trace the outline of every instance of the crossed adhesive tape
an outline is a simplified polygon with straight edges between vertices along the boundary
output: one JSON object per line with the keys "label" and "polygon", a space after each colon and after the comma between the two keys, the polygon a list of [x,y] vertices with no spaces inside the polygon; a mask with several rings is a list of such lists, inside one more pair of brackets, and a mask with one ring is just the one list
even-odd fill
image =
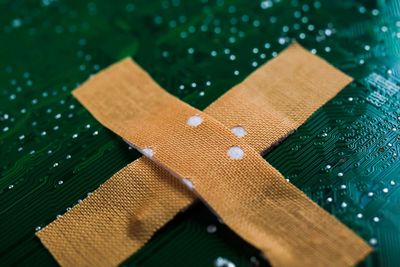
{"label": "crossed adhesive tape", "polygon": [[[98,74],[73,92],[74,96],[105,126],[132,144],[148,158],[140,158],[117,173],[90,196],[59,219],[53,222],[37,234],[41,240],[61,265],[72,266],[95,264],[101,266],[117,265],[146,243],[153,234],[177,213],[191,203],[197,195],[234,231],[265,254],[274,266],[348,266],[356,264],[372,250],[363,240],[313,202],[298,189],[286,181],[283,176],[260,156],[263,151],[289,134],[299,126],[319,107],[339,92],[352,79],[319,58],[306,51],[297,44],[293,44],[278,56],[256,71],[207,108],[204,113],[182,102],[159,87],[146,72],[129,59],[117,63]],[[193,189],[194,196],[187,188]]]}

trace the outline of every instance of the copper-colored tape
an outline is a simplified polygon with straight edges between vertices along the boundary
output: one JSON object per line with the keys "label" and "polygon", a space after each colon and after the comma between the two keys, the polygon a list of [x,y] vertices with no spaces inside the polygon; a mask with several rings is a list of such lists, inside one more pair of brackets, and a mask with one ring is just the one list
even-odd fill
{"label": "copper-colored tape", "polygon": [[257,151],[262,152],[281,140],[305,122],[310,116],[314,112],[353,80],[353,79],[330,65],[320,58],[312,54],[295,43],[290,46],[275,58],[268,62],[253,73],[242,82],[234,87],[207,108],[205,112],[210,115],[229,128],[239,125],[243,125],[248,133],[243,139]]}
{"label": "copper-colored tape", "polygon": [[170,174],[147,159],[142,157],[122,169],[115,174],[82,202],[74,207],[62,217],[51,223],[37,234],[41,241],[49,250],[61,266],[115,266],[131,255],[146,243],[155,232],[178,213],[182,209],[190,204],[194,199],[192,193],[185,188],[178,180],[170,176]]}
{"label": "copper-colored tape", "polygon": [[[192,196],[176,185],[176,180],[164,172],[166,182],[161,187],[156,185],[161,179],[140,166],[146,160],[140,159],[115,175],[82,203],[37,234],[61,265],[116,265],[143,245],[154,232],[192,201]],[[296,233],[292,233],[285,227],[284,232],[269,231],[272,221],[290,224],[280,206],[275,206],[276,214],[270,209],[263,213],[273,199],[265,198],[272,193],[264,179],[249,181],[252,185],[232,186],[234,180],[230,178],[220,186],[220,178],[215,185],[212,179],[207,179],[208,183],[201,183],[192,177],[196,189],[234,230],[264,251],[272,262],[277,265],[298,263],[305,264],[354,264],[371,249],[354,234],[311,202],[298,190],[284,181],[278,172],[262,160],[264,168],[261,173],[279,183],[279,198],[282,203],[296,206],[296,213],[309,212],[300,205],[317,211],[313,216],[308,216],[302,221],[300,217],[291,221],[296,223]],[[297,45],[293,45],[278,57],[262,67],[205,111],[229,126],[243,126],[248,134],[242,139],[254,146],[260,152],[298,127],[309,115],[346,85],[351,79],[318,58],[305,51]],[[177,120],[176,107],[183,105],[179,101],[170,107],[169,101],[177,101],[159,88],[150,77],[130,61],[124,61],[113,66],[92,79],[76,92],[77,96],[96,117],[106,126],[132,141],[130,134],[133,129],[127,125],[141,126],[136,132],[142,132],[145,126],[156,127],[150,132],[159,133],[155,114],[164,115],[158,118],[158,123],[165,123],[167,114],[173,114],[171,121]],[[297,225],[298,219],[306,225],[315,220],[324,222],[318,226],[305,227],[315,234],[297,244],[295,240],[301,225]],[[261,162],[253,150],[240,141],[241,146],[246,146],[246,163],[248,149],[252,163]],[[254,204],[238,206],[239,196]],[[232,202],[226,197],[216,197],[224,190],[233,197]],[[301,112],[291,110],[294,105],[307,105]],[[293,197],[292,190],[295,197],[307,202],[288,201],[287,196]],[[163,98],[158,95],[167,95],[166,107],[159,106]],[[289,88],[282,76],[292,79],[293,84]],[[182,166],[197,166],[195,162],[185,161]],[[147,124],[137,124],[138,113]],[[129,180],[132,186],[113,181]],[[141,235],[132,235],[133,229],[140,229]],[[153,201],[163,205],[155,205],[147,200],[154,197]],[[267,191],[258,195],[263,185]],[[219,190],[214,196],[208,194],[213,190]],[[149,190],[141,189],[143,181]],[[114,198],[117,203],[107,203]],[[237,170],[246,172],[248,167]],[[174,139],[170,141],[181,142],[179,138]],[[324,233],[327,229],[335,234]],[[201,159],[202,165],[209,161]],[[286,196],[286,189],[292,193]],[[296,91],[304,91],[303,96]],[[219,128],[227,130],[217,123]],[[296,82],[296,75],[301,80]],[[310,248],[317,249],[311,253]],[[156,151],[157,157],[162,155]],[[322,246],[319,241],[328,246]]]}

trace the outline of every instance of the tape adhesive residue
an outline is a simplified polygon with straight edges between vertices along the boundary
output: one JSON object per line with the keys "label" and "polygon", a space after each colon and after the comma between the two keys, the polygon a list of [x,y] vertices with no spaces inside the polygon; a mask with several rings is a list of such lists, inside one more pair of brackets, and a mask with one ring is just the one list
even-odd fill
{"label": "tape adhesive residue", "polygon": [[[263,251],[275,266],[334,265],[354,265],[370,251],[370,247],[351,231],[308,199],[303,193],[285,180],[280,173],[262,159],[259,154],[286,136],[300,125],[319,107],[340,91],[352,79],[295,44],[260,68],[205,110],[208,115],[192,108],[166,93],[142,70],[129,59],[112,66],[84,84],[73,93],[89,111],[104,125],[132,143],[147,156],[194,186],[194,190],[210,205],[229,226],[245,239]],[[38,233],[40,239],[62,265],[116,265],[128,257],[139,248],[161,227],[177,213],[193,201],[193,195],[180,184],[178,180],[149,160],[141,158],[118,172],[88,198]]]}

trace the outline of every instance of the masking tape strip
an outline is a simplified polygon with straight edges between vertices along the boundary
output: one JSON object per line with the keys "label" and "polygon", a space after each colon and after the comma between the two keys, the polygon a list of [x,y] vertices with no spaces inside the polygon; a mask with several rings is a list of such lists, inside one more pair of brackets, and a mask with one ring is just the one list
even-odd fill
{"label": "masking tape strip", "polygon": [[[95,263],[102,266],[114,265],[122,261],[143,245],[150,237],[158,229],[178,212],[192,201],[192,196],[187,192],[176,189],[176,180],[167,175],[168,182],[161,187],[156,187],[157,177],[153,177],[154,173],[140,172],[143,168],[141,164],[142,158],[129,165],[116,174],[85,200],[61,218],[52,223],[37,234],[61,265],[89,265]],[[274,87],[270,87],[271,96],[278,93],[273,88],[295,91],[300,89],[316,91],[309,93],[309,99],[284,97],[279,102],[285,102],[278,111],[286,117],[282,120],[277,120],[276,124],[289,121],[275,141],[280,139],[296,128],[316,109],[334,95],[351,80],[351,79],[318,58],[308,53],[297,45],[292,45],[290,48],[255,72],[241,84],[229,92],[206,110],[221,121],[234,118],[224,122],[231,125],[241,125],[246,129],[247,133],[243,139],[250,143],[257,144],[254,140],[267,140],[269,144],[274,143],[269,138],[275,130],[264,125],[271,126],[271,121],[267,119],[268,124],[258,125],[258,117],[251,117],[243,116],[243,109],[232,113],[233,108],[223,108],[229,105],[237,108],[254,98],[263,99],[249,106],[261,112],[265,110],[270,111],[266,104],[269,96],[262,94],[265,86],[274,82]],[[126,76],[132,77],[130,83],[139,85],[145,88],[156,86],[147,75],[129,62],[124,61],[110,68],[91,80],[84,86],[89,87],[96,86],[92,82],[98,79],[102,80],[100,84],[114,76],[110,72],[123,72],[127,68]],[[144,175],[148,181],[150,192],[164,205],[146,205],[151,197],[146,197],[147,191],[138,186],[127,187],[126,183],[139,184]],[[291,87],[280,86],[279,78],[283,75],[290,77],[307,77],[310,81],[301,82],[304,86],[297,89],[295,80]],[[268,80],[264,80],[266,84],[256,83],[251,86],[253,77],[259,76],[261,80],[268,71],[279,70]],[[291,105],[301,103],[311,108],[307,111],[303,111],[300,116],[295,112],[290,113]],[[140,228],[143,234],[139,237],[131,234],[132,230],[132,218],[139,218],[135,222],[140,223]],[[132,198],[123,198],[124,195],[139,195],[144,194],[141,198],[137,198],[134,206]],[[237,98],[233,92],[240,95],[245,90],[249,93]],[[106,203],[113,198],[121,198],[115,203]],[[129,188],[130,194],[124,193],[124,187]],[[310,66],[314,69],[314,75],[306,75],[311,73]],[[260,151],[264,150],[266,146],[258,146]],[[284,70],[279,66],[288,64]],[[107,222],[109,218],[113,219],[112,223]],[[108,210],[113,212],[112,218]],[[117,180],[126,182],[112,182]]]}
{"label": "masking tape strip", "polygon": [[[211,116],[207,115],[180,101],[157,86],[149,86],[145,83],[138,86],[132,86],[128,79],[129,72],[124,68],[125,74],[121,74],[122,69],[114,79],[100,80],[92,87],[82,87],[73,93],[79,100],[101,123],[109,125],[110,129],[133,144],[138,150],[190,186],[224,221],[232,229],[246,240],[264,252],[275,266],[294,266],[317,265],[328,266],[353,265],[369,248],[362,240],[308,198],[297,188],[285,180],[283,176],[270,165],[253,149],[242,140],[234,136],[229,130]],[[149,84],[155,84],[150,79]]]}
{"label": "masking tape strip", "polygon": [[253,73],[241,83],[235,86],[207,108],[206,113],[210,115],[229,128],[239,125],[244,125],[248,134],[242,138],[248,144],[260,153],[276,144],[306,121],[313,113],[353,80],[352,79],[320,58],[310,53],[295,42],[273,59],[268,62]]}
{"label": "masking tape strip", "polygon": [[144,157],[142,157],[120,170],[90,195],[64,215],[47,226],[41,231],[37,233],[41,241],[48,249],[61,266],[116,266],[144,245],[154,233],[172,218],[183,208],[188,206],[194,199],[191,192],[186,188],[175,178],[171,177],[169,173]]}

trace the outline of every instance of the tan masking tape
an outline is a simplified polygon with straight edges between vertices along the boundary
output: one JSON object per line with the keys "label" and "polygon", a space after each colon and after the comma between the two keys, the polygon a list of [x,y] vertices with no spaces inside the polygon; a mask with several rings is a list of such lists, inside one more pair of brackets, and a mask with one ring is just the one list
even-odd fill
{"label": "tan masking tape", "polygon": [[[143,158],[136,161],[117,173],[90,196],[61,218],[52,223],[38,234],[42,241],[62,265],[115,265],[125,259],[143,245],[151,236],[158,229],[192,201],[192,196],[180,187],[176,188],[176,180],[164,173],[168,181],[162,186],[157,186],[161,179],[141,166]],[[243,82],[208,108],[207,112],[228,125],[241,125],[248,131],[244,139],[258,148],[259,153],[275,141],[271,139],[279,140],[297,127],[316,109],[332,97],[351,80],[351,79],[321,60],[305,51],[297,45],[293,45],[275,59],[259,69]],[[143,88],[157,87],[151,79],[141,70],[128,61],[123,61],[106,70],[85,84],[83,88],[102,86],[105,80],[118,79]],[[268,117],[275,117],[268,105],[268,98],[272,95],[279,99],[279,108],[273,107],[278,115],[282,115],[284,119],[275,119],[273,125]],[[353,236],[360,247],[359,253],[347,252],[354,263],[370,250],[367,246]],[[250,102],[248,111],[255,110],[253,116],[246,116],[242,109]],[[307,108],[299,112],[291,112],[293,105]],[[292,98],[297,95],[297,90],[303,90],[306,97]],[[293,80],[293,84],[287,87],[283,76]],[[264,112],[264,116],[256,116],[257,112]],[[267,146],[261,146],[256,142],[265,142]],[[148,185],[142,188],[141,179]],[[265,94],[263,90],[269,90],[270,95]],[[253,77],[262,82],[253,81]],[[97,80],[101,85],[93,84]],[[297,82],[296,77],[303,77]],[[106,111],[110,107],[103,107]],[[295,254],[285,256],[294,257]],[[154,205],[154,201],[159,205]]]}
{"label": "tan masking tape", "polygon": [[116,266],[131,255],[146,243],[155,232],[176,215],[183,207],[187,207],[194,200],[192,193],[166,171],[144,157],[142,157],[120,170],[90,195],[64,215],[47,226],[37,234],[41,241],[48,249],[60,265],[73,267],[86,266]]}

